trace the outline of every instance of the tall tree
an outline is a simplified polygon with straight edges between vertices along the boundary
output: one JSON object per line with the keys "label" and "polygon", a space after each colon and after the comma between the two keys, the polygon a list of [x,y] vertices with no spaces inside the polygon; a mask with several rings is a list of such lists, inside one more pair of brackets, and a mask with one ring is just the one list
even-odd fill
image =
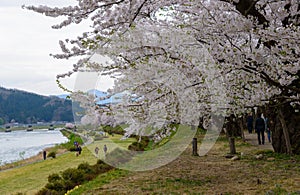
{"label": "tall tree", "polygon": [[[116,83],[113,93],[124,92],[130,92],[126,101],[112,109],[115,113],[116,121],[132,121],[132,125],[127,129],[128,135],[149,124],[160,126],[167,123],[176,122],[195,124],[197,119],[204,118],[204,124],[215,119],[212,126],[219,126],[215,115],[228,116],[232,114],[238,116],[244,113],[247,108],[268,105],[272,105],[272,109],[284,115],[285,108],[292,110],[299,107],[299,82],[300,68],[299,64],[300,6],[299,1],[295,0],[284,1],[262,0],[198,0],[194,1],[176,0],[163,1],[155,0],[121,0],[117,1],[93,0],[80,0],[77,6],[61,8],[50,8],[46,6],[27,6],[26,8],[46,15],[51,17],[66,16],[67,19],[52,28],[60,28],[87,19],[92,21],[93,30],[85,33],[76,40],[59,41],[63,54],[52,55],[57,58],[67,58],[75,56],[88,56],[80,60],[69,73],[58,75],[58,79],[69,75],[80,70],[93,70],[105,74],[110,75],[116,79]],[[294,125],[293,132],[286,128],[286,119],[280,114],[278,119],[282,126],[274,132],[273,146],[278,146],[280,132],[284,132],[285,142],[284,146],[274,147],[279,152],[300,153],[300,149],[298,145],[300,129]],[[108,56],[110,60],[105,63],[96,63],[88,54],[96,53],[104,56]],[[162,111],[158,117],[164,120],[163,124],[151,120],[152,113],[158,109]],[[282,147],[290,145],[285,151]],[[94,112],[94,106],[89,112]],[[194,118],[194,113],[199,113]],[[71,44],[71,50],[67,47]],[[276,116],[272,120],[277,121]]]}

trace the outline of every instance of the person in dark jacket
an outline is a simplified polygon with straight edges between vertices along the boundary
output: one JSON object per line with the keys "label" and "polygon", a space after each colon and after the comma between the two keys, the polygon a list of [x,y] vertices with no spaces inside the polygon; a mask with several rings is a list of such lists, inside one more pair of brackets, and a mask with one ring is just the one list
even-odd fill
{"label": "person in dark jacket", "polygon": [[45,149],[43,152],[43,159],[46,160],[46,153],[47,153]]}
{"label": "person in dark jacket", "polygon": [[265,120],[261,117],[261,113],[258,113],[257,116],[257,118],[255,122],[255,129],[257,133],[258,139],[259,146],[260,145],[265,143],[265,138],[264,134],[265,128]]}

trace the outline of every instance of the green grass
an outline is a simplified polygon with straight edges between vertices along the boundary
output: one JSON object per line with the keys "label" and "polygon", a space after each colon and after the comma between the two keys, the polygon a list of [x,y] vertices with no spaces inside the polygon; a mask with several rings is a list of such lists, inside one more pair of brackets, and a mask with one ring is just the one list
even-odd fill
{"label": "green grass", "polygon": [[80,195],[84,193],[87,194],[89,193],[92,194],[100,188],[105,184],[109,183],[113,180],[119,178],[124,177],[130,172],[123,170],[115,169],[100,175],[93,180],[82,185],[81,185],[74,189],[69,192],[68,191],[68,195]]}
{"label": "green grass", "polygon": [[54,173],[58,173],[68,168],[75,167],[84,162],[87,162],[91,164],[95,164],[97,160],[91,153],[91,152],[84,147],[81,155],[76,158],[75,153],[71,152],[66,153],[61,155],[54,159],[49,159],[42,161],[36,162],[28,165],[7,170],[0,172],[0,194],[15,194],[20,192],[28,194],[32,194],[36,192],[44,186],[47,182],[48,175]]}
{"label": "green grass", "polygon": [[0,195],[21,193],[26,194],[33,194],[42,188],[47,182],[48,175],[66,170],[68,168],[73,168],[77,167],[80,163],[86,162],[92,165],[96,163],[98,158],[94,155],[94,149],[97,145],[100,149],[99,154],[100,152],[99,159],[104,157],[101,146],[105,143],[108,145],[109,150],[113,150],[116,146],[126,148],[136,139],[120,140],[121,135],[115,135],[112,137],[99,141],[97,141],[83,148],[82,154],[76,157],[75,152],[68,152],[59,156],[58,155],[55,159],[49,158],[45,161],[41,161],[15,168],[6,170],[0,172]]}
{"label": "green grass", "polygon": [[[220,136],[215,147],[209,155],[201,157],[192,157],[189,150],[183,153],[180,158],[180,163],[171,163],[156,170],[141,172],[130,172],[123,170],[115,169],[103,174],[99,175],[93,180],[83,184],[68,192],[68,194],[74,195],[89,194],[104,194],[107,192],[124,193],[133,194],[134,191],[138,194],[207,194],[212,187],[216,188],[222,188],[223,194],[235,194],[232,192],[236,186],[241,187],[245,189],[252,188],[252,193],[261,194],[265,194],[269,190],[278,194],[286,194],[290,191],[292,195],[295,190],[289,186],[299,186],[289,178],[296,179],[299,177],[294,172],[300,172],[299,162],[300,156],[289,156],[282,154],[277,154],[269,150],[259,150],[255,147],[241,141],[241,139],[236,139],[236,150],[246,154],[240,161],[233,162],[224,158],[223,154],[229,150],[228,145],[228,139],[224,136]],[[98,158],[104,159],[103,145],[107,144],[109,153],[117,147],[127,148],[135,139],[119,140],[123,135],[115,135],[108,138],[96,141],[84,148],[81,156],[76,157],[74,153],[67,153],[56,158],[34,163],[26,166],[0,172],[0,194],[15,194],[19,192],[30,195],[39,190],[46,184],[48,175],[54,173],[58,173],[72,167],[76,167],[84,161],[92,165],[96,163],[97,159],[94,152],[95,147],[100,148]],[[145,165],[152,163],[151,159],[160,160],[154,153],[150,153],[143,157],[148,157],[149,161],[144,162],[136,156],[133,160],[134,164],[145,163]],[[256,160],[255,155],[260,153],[264,155],[264,159],[260,160]],[[257,178],[261,178],[263,185],[256,185],[255,183]],[[174,142],[180,141],[184,134],[180,134],[179,138],[173,137]],[[132,179],[128,183],[128,178]],[[269,157],[274,160],[268,160]],[[239,178],[240,182],[236,182]],[[225,185],[222,181],[226,181]],[[238,190],[236,194],[240,194]]]}

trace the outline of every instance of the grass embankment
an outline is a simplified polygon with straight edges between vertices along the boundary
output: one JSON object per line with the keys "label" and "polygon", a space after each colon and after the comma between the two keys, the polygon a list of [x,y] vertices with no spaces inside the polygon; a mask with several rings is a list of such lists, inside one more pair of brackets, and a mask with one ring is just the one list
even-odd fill
{"label": "grass embankment", "polygon": [[60,155],[55,158],[49,158],[43,162],[42,158],[43,158],[41,154],[32,158],[2,166],[1,169],[14,168],[6,170],[0,172],[0,194],[14,194],[19,192],[29,194],[33,194],[43,187],[47,182],[47,178],[49,174],[59,172],[71,167],[75,167],[84,162],[92,163],[96,163],[96,159],[90,152],[90,151],[84,148],[81,155],[77,157],[75,155],[73,152],[66,152],[66,148],[72,147],[74,140],[81,142],[79,137],[65,131],[62,132],[71,140],[67,143],[62,145],[58,145],[52,148],[47,149],[48,153],[53,152],[58,153],[63,153],[63,155]]}
{"label": "grass embankment", "polygon": [[[138,172],[131,172],[115,169],[100,175],[90,182],[84,183],[72,190],[69,194],[73,195],[90,194],[277,194],[299,194],[300,186],[300,156],[291,156],[276,154],[259,146],[254,146],[239,139],[236,140],[236,148],[241,160],[234,161],[224,157],[229,150],[228,140],[224,137],[220,137],[211,150],[203,157],[192,156],[192,148],[190,146],[174,161],[164,166],[150,171]],[[88,146],[89,150],[84,146],[82,156],[77,157],[72,153],[67,153],[56,158],[5,171],[0,173],[0,194],[13,194],[20,192],[28,194],[32,194],[42,188],[47,181],[48,174],[57,173],[71,167],[76,167],[83,162],[94,164],[97,160],[93,154],[95,146],[99,147],[99,157],[103,158],[102,145],[110,143],[106,139],[96,142]],[[116,135],[109,138],[114,142],[118,142],[118,145],[126,148],[133,140],[119,141],[120,136]],[[263,153],[263,158],[257,159],[255,155]],[[109,150],[112,150],[113,145],[108,145]],[[204,135],[198,135],[199,141]]]}
{"label": "grass embankment", "polygon": [[[24,165],[25,162],[21,163],[15,163],[11,166],[16,168],[4,170],[0,172],[0,195],[23,193],[21,194],[34,194],[45,186],[49,175],[55,173],[59,173],[69,168],[75,168],[80,164],[86,162],[92,165],[96,163],[98,159],[91,150],[95,148],[96,146],[100,148],[103,145],[100,140],[89,145],[90,151],[87,147],[83,147],[82,154],[78,156],[75,155],[75,152],[67,152],[58,156],[55,158],[48,158],[46,161],[42,160],[42,154],[38,159],[38,160],[29,164]],[[123,142],[119,140],[121,137],[121,135],[115,135],[115,136],[108,138],[114,142],[118,142],[122,146],[126,147],[134,140],[128,140]],[[63,144],[63,146],[69,148],[73,147],[73,142],[76,141],[80,142],[77,137],[72,135],[67,132],[63,133],[70,138],[69,143]],[[61,145],[50,149],[50,151],[56,151],[62,148]],[[103,155],[101,149],[98,156]]]}
{"label": "grass embankment", "polygon": [[[138,172],[129,172],[116,170],[109,172],[105,176],[101,175],[94,180],[80,186],[71,192],[70,195],[87,194],[184,194],[274,194],[278,195],[283,194],[300,194],[300,156],[290,156],[274,153],[259,146],[254,146],[239,139],[236,140],[236,148],[241,160],[234,161],[224,157],[229,151],[228,140],[224,137],[220,137],[212,149],[203,157],[192,156],[192,149],[190,145],[178,158],[169,164],[150,171]],[[263,158],[257,159],[257,154],[263,154]]]}

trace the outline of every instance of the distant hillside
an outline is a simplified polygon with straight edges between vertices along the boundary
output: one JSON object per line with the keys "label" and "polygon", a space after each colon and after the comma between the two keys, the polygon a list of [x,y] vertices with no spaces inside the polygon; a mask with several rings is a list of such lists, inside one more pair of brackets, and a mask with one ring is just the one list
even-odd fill
{"label": "distant hillside", "polygon": [[27,123],[25,124],[34,123],[40,121],[48,122],[55,121],[73,121],[72,106],[72,102],[69,100],[63,99],[53,96],[48,97],[14,89],[7,89],[0,87],[0,123],[7,123],[13,120],[20,123]]}

